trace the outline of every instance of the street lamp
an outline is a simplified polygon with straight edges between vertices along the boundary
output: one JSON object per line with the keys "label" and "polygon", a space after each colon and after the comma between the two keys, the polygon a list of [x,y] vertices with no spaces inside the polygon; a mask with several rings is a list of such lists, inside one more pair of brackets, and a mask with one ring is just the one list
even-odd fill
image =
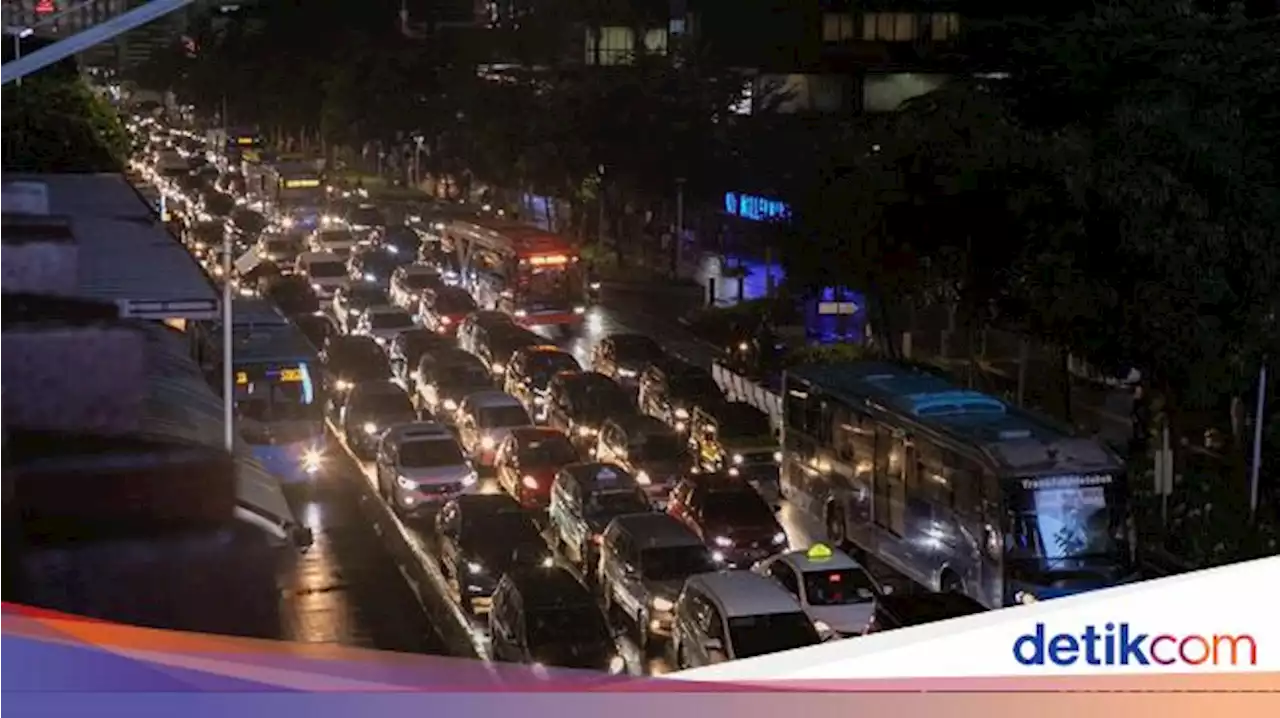
{"label": "street lamp", "polygon": [[[21,59],[22,53],[21,41],[29,37],[34,34],[34,28],[30,27],[16,26],[6,26],[6,32],[13,36],[14,61]],[[21,86],[21,78],[17,78],[17,84]]]}
{"label": "street lamp", "polygon": [[234,373],[232,365],[234,336],[233,331],[232,256],[232,248],[231,233],[224,230],[222,268],[222,322],[223,326],[222,349],[224,410],[224,437],[225,447],[228,452],[233,452],[235,443],[234,416]]}

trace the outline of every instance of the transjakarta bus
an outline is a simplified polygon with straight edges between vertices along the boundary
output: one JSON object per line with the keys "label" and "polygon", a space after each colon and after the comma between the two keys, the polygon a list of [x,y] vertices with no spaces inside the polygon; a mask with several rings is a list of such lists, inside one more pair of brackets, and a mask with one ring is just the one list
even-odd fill
{"label": "transjakarta bus", "polygon": [[326,200],[323,178],[315,162],[292,160],[260,165],[246,170],[248,189],[253,198],[262,200],[283,227],[313,229],[319,225]]}
{"label": "transjakarta bus", "polygon": [[963,390],[932,374],[888,363],[861,362],[803,366],[784,374],[784,455],[780,478],[785,495],[813,523],[823,525],[831,542],[849,542],[932,591],[963,593],[990,608],[1045,599],[1112,585],[1130,579],[1134,564],[1128,485],[1122,462],[1106,446],[978,392]]}
{"label": "transjakarta bus", "polygon": [[565,239],[537,228],[505,220],[453,220],[444,227],[442,241],[445,250],[457,253],[463,285],[474,293],[480,306],[508,312],[521,324],[572,327],[582,322],[586,307],[586,292],[577,250]]}
{"label": "transjakarta bus", "polygon": [[[313,347],[303,334],[273,306],[261,298],[236,299],[233,306],[233,364],[237,426],[240,436],[251,446],[255,456],[266,468],[286,482],[307,481],[322,469],[326,443],[320,366]],[[198,324],[193,333],[197,354],[205,366],[221,366],[222,328],[219,321]],[[222,377],[220,369],[211,373],[210,381],[220,390]]]}

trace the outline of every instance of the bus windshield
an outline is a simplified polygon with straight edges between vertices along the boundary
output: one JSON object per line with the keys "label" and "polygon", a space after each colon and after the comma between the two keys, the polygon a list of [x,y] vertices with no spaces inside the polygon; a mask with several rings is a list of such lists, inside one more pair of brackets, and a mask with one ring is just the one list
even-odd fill
{"label": "bus windshield", "polygon": [[260,422],[312,420],[321,419],[320,408],[309,367],[305,362],[296,364],[240,364],[235,367],[236,395],[237,410],[243,418]]}
{"label": "bus windshield", "polygon": [[1106,485],[1055,485],[1050,480],[1028,479],[1009,492],[1009,507],[1005,538],[1006,553],[1010,559],[1046,563],[1116,556],[1122,552],[1116,524],[1118,513]]}
{"label": "bus windshield", "polygon": [[534,267],[521,271],[517,280],[521,304],[530,309],[561,309],[570,308],[581,301],[582,283],[576,267],[575,266]]}

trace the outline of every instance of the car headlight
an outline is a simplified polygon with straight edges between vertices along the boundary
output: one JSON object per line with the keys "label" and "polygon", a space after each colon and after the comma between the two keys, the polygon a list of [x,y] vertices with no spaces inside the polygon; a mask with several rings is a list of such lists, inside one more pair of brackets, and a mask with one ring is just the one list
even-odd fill
{"label": "car headlight", "polygon": [[301,464],[304,470],[308,473],[316,473],[322,468],[324,461],[323,453],[313,447],[303,452],[301,459]]}
{"label": "car headlight", "polygon": [[773,457],[774,461],[780,463],[783,459],[783,455],[781,451],[776,451],[778,452],[774,452]]}
{"label": "car headlight", "polygon": [[392,254],[398,254],[399,251],[398,247],[393,246],[389,245],[384,248],[387,253]]}
{"label": "car headlight", "polygon": [[436,222],[433,226],[434,230],[440,231],[445,228],[445,224],[442,222]]}
{"label": "car headlight", "polygon": [[615,655],[609,660],[608,669],[609,673],[615,675],[622,674],[626,669],[626,662],[620,655]]}
{"label": "car headlight", "polygon": [[467,568],[468,572],[472,575],[478,575],[484,573],[484,568],[481,564],[474,562],[467,562]]}
{"label": "car headlight", "polygon": [[674,427],[677,433],[682,433],[686,431],[687,427],[687,421],[677,421]]}
{"label": "car headlight", "polygon": [[813,625],[818,634],[823,637],[831,636],[834,633],[830,625],[823,621],[819,620],[813,621]]}
{"label": "car headlight", "polygon": [[534,396],[534,404],[540,406],[545,405],[547,401],[546,397],[541,395]]}
{"label": "car headlight", "polygon": [[311,285],[312,290],[315,291],[319,292],[322,288],[320,284],[318,283],[313,282]]}
{"label": "car headlight", "polygon": [[586,308],[583,306],[576,306],[572,309],[574,313],[580,315],[585,314]]}
{"label": "car headlight", "polygon": [[417,482],[411,480],[401,476],[396,479],[399,486],[407,490],[415,490],[418,486]]}
{"label": "car headlight", "polygon": [[538,488],[538,482],[536,478],[530,475],[526,475],[522,477],[521,482],[524,487],[535,490]]}
{"label": "car headlight", "polygon": [[481,438],[480,444],[483,450],[494,450],[496,443],[492,437],[488,436],[485,436]]}
{"label": "car headlight", "polygon": [[458,406],[456,401],[452,399],[445,399],[442,404],[443,408],[447,411],[457,411]]}
{"label": "car headlight", "polygon": [[1038,602],[1038,598],[1032,593],[1024,591],[1018,591],[1015,595],[1015,599],[1019,604],[1028,605]]}
{"label": "car headlight", "polygon": [[514,316],[518,318],[522,318],[527,317],[528,313],[526,310],[520,309],[514,312]]}
{"label": "car headlight", "polygon": [[623,378],[633,378],[637,376],[637,372],[633,370],[624,368],[618,368],[618,375]]}
{"label": "car headlight", "polygon": [[496,374],[500,374],[504,373],[505,369],[504,365],[500,363],[493,363],[491,366],[491,370]]}
{"label": "car headlight", "polygon": [[577,426],[577,434],[581,437],[588,438],[594,435],[595,431],[591,427],[585,426]]}
{"label": "car headlight", "polygon": [[681,408],[677,408],[674,413],[675,417],[679,420],[686,421],[689,419],[689,413],[687,409]]}
{"label": "car headlight", "polygon": [[726,559],[723,553],[719,551],[713,551],[711,554],[711,558],[714,563],[724,563]]}
{"label": "car headlight", "polygon": [[373,435],[377,433],[378,427],[376,423],[372,422],[367,422],[363,424],[363,429],[365,433],[369,435]]}
{"label": "car headlight", "polygon": [[590,282],[589,286],[591,290],[599,290],[601,287],[601,283],[597,281],[592,281],[594,282]]}
{"label": "car headlight", "polygon": [[772,540],[775,545],[784,545],[787,541],[787,537],[785,533],[780,531],[773,536]]}
{"label": "car headlight", "polygon": [[550,568],[554,566],[554,558],[551,556],[545,556],[540,563],[540,566],[544,568]]}
{"label": "car headlight", "polygon": [[717,536],[713,538],[713,543],[717,546],[723,548],[729,548],[734,545],[732,540],[725,536]]}
{"label": "car headlight", "polygon": [[654,597],[651,602],[651,606],[655,611],[664,612],[670,611],[674,608],[674,604],[671,600],[661,597]]}
{"label": "car headlight", "polygon": [[744,461],[744,456],[741,454],[734,454],[732,457],[732,462],[736,465],[741,465]]}
{"label": "car headlight", "polygon": [[371,273],[365,273],[363,276],[364,281],[369,282],[375,282],[377,279],[375,275]]}
{"label": "car headlight", "polygon": [[649,485],[653,482],[650,476],[646,471],[640,470],[635,476],[637,483],[641,485]]}
{"label": "car headlight", "polygon": [[353,383],[347,380],[342,379],[338,379],[334,384],[335,388],[339,391],[347,391],[353,388]]}

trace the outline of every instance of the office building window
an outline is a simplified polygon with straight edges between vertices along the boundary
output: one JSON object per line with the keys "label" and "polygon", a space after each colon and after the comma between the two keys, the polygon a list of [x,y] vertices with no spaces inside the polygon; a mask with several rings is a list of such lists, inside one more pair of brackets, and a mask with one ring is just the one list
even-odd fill
{"label": "office building window", "polygon": [[647,53],[654,55],[666,55],[668,48],[668,34],[666,30],[662,29],[651,29],[646,32],[644,40],[644,46]]}
{"label": "office building window", "polygon": [[822,37],[824,42],[833,43],[849,40],[855,37],[855,26],[853,16],[846,14],[828,13],[823,15]]}
{"label": "office building window", "polygon": [[863,15],[862,38],[868,41],[897,42],[908,42],[916,40],[919,36],[918,19],[917,15],[906,13],[867,13]]}
{"label": "office building window", "polygon": [[[597,59],[596,34],[592,29],[587,29],[586,42],[586,56],[585,60],[587,64],[614,65],[630,64],[634,51],[634,36],[631,28],[621,27],[603,27],[598,29],[599,46]],[[665,33],[662,41],[665,49]]]}
{"label": "office building window", "polygon": [[934,41],[944,41],[953,39],[958,36],[960,29],[960,19],[957,13],[935,13],[930,16],[930,39]]}

